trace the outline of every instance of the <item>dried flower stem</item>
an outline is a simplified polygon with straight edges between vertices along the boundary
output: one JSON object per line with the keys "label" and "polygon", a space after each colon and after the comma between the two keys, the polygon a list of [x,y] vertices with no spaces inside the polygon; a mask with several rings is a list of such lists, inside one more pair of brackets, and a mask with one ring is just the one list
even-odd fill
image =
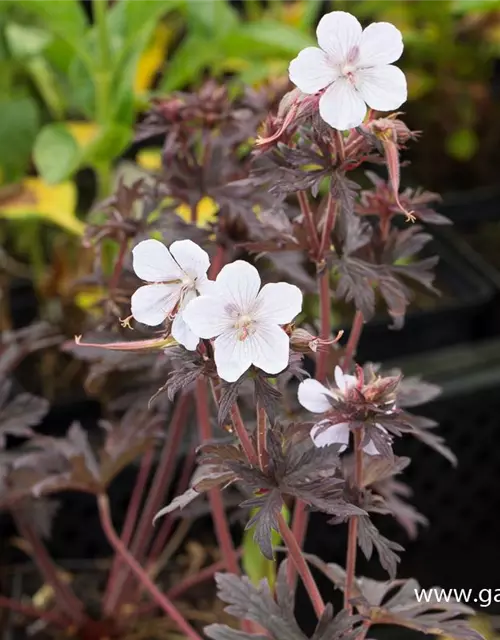
{"label": "dried flower stem", "polygon": [[[143,455],[140,466],[130,501],[128,505],[125,521],[121,535],[121,539],[124,545],[128,547],[130,543],[136,524],[144,492],[151,469],[154,451],[155,450],[151,449]],[[117,555],[114,558],[107,584],[104,597],[105,604],[111,596],[114,588],[119,569],[122,564],[121,557]]]}
{"label": "dried flower stem", "polygon": [[309,567],[304,557],[303,557],[301,548],[292,532],[288,526],[281,512],[278,517],[279,529],[281,535],[289,551],[290,557],[303,581],[305,587],[309,595],[318,618],[323,614],[325,607],[323,600]]}
{"label": "dried flower stem", "polygon": [[144,570],[124,545],[117,534],[112,523],[108,498],[106,494],[100,494],[97,499],[100,517],[103,529],[110,543],[119,555],[120,554],[127,565],[139,581],[167,615],[176,622],[179,628],[186,636],[192,640],[202,640],[195,630],[187,621],[173,604],[168,597],[161,593],[160,591]]}
{"label": "dried flower stem", "polygon": [[54,591],[59,604],[64,608],[64,612],[73,620],[79,624],[83,623],[86,617],[83,611],[84,608],[82,603],[73,592],[70,586],[64,583],[59,576],[58,570],[41,539],[33,527],[17,514],[13,511],[13,515],[18,529],[22,536],[27,540],[31,547],[33,553],[32,557],[46,583],[50,585]]}
{"label": "dried flower stem", "polygon": [[[147,546],[154,532],[152,521],[154,516],[161,506],[161,502],[169,486],[173,476],[178,452],[181,442],[190,401],[189,395],[183,395],[177,402],[171,421],[167,438],[162,450],[158,467],[156,471],[146,504],[141,514],[138,527],[135,533],[131,548],[131,554],[140,561],[144,558]],[[109,614],[114,610],[126,592],[126,586],[130,575],[128,570],[126,566],[118,575],[114,590],[110,595],[110,598],[105,607],[105,612]]]}
{"label": "dried flower stem", "polygon": [[52,611],[45,611],[1,595],[0,596],[0,609],[7,609],[26,616],[39,619],[62,628],[68,627],[69,625],[68,621],[63,617]]}
{"label": "dried flower stem", "polygon": [[307,194],[305,191],[298,191],[297,195],[302,215],[303,215],[307,233],[310,241],[312,253],[318,256],[320,245],[313,213],[311,209]]}
{"label": "dried flower stem", "polygon": [[267,440],[267,417],[265,409],[261,406],[259,401],[257,401],[256,409],[257,417],[257,453],[260,469],[265,472],[268,462],[268,455],[266,446]]}
{"label": "dried flower stem", "polygon": [[[346,577],[344,593],[344,607],[352,612],[352,607],[349,602],[351,598],[355,576],[356,566],[357,548],[358,516],[350,516],[348,528],[348,543],[346,563]],[[363,469],[363,453],[362,449],[363,429],[359,429],[354,432],[355,466],[355,482],[357,487],[362,487]]]}
{"label": "dried flower stem", "polygon": [[344,372],[348,371],[356,352],[363,328],[364,319],[362,313],[358,310],[355,314],[349,337],[344,354],[342,368]]}
{"label": "dried flower stem", "polygon": [[[225,511],[221,491],[218,489],[211,489],[208,493],[217,539],[226,563],[227,570],[236,574],[240,573],[238,561],[235,549],[233,544]],[[196,400],[197,418],[201,442],[210,441],[213,437],[209,412],[209,399],[206,379],[200,376],[196,382]]]}

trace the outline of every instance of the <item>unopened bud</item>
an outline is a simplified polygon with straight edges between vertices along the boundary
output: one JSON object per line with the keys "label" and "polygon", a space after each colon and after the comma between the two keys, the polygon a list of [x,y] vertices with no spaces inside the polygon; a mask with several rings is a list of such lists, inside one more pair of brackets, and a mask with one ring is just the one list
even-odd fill
{"label": "unopened bud", "polygon": [[333,344],[337,342],[343,335],[343,331],[339,331],[336,337],[331,339],[325,340],[311,334],[305,329],[298,328],[293,330],[290,337],[291,348],[295,351],[303,353],[315,352],[327,349]]}

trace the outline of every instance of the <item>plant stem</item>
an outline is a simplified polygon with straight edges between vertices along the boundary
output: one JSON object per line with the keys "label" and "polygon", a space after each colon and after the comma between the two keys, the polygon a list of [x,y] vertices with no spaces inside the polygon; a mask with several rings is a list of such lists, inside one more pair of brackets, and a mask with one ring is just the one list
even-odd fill
{"label": "plant stem", "polygon": [[[208,493],[217,539],[224,558],[225,558],[227,570],[236,574],[240,573],[237,556],[233,544],[220,489],[215,488],[210,490]],[[209,398],[206,379],[200,376],[196,382],[196,403],[197,415],[200,439],[201,443],[212,440],[213,436],[209,413]]]}
{"label": "plant stem", "polygon": [[[306,505],[303,501],[296,499],[292,522],[292,533],[298,544],[301,549],[303,548],[306,536],[309,518],[309,514],[306,510]],[[294,563],[289,562],[287,566],[287,580],[289,585],[292,590],[295,590],[297,573]]]}
{"label": "plant stem", "polygon": [[42,620],[48,623],[53,624],[59,627],[64,628],[69,626],[68,621],[61,616],[51,611],[45,611],[1,595],[0,596],[0,609],[7,609],[26,616]]}
{"label": "plant stem", "polygon": [[328,198],[326,212],[321,241],[319,252],[319,260],[325,260],[326,255],[330,248],[332,232],[335,226],[338,208],[338,203],[329,193]]}
{"label": "plant stem", "polygon": [[64,612],[73,620],[79,624],[83,623],[85,619],[82,602],[77,598],[70,587],[62,581],[58,574],[58,570],[41,539],[37,533],[29,523],[20,515],[14,511],[13,514],[17,527],[22,536],[29,542],[33,553],[33,559],[44,579],[46,583],[51,586],[58,602],[65,610]]}
{"label": "plant stem", "polygon": [[112,523],[108,498],[106,494],[100,494],[97,499],[100,517],[103,529],[110,543],[119,555],[120,554],[127,565],[139,581],[168,616],[176,622],[179,628],[186,636],[192,640],[201,640],[195,629],[191,626],[169,599],[163,594],[160,591],[144,570],[123,544],[116,532]]}
{"label": "plant stem", "polygon": [[[330,322],[331,314],[331,298],[330,293],[329,270],[325,269],[319,277],[319,290],[320,312],[320,339],[326,341],[330,338],[331,330]],[[326,378],[327,370],[326,372],[329,351],[326,349],[320,349],[318,355],[317,361],[316,378],[319,382],[324,382]]]}
{"label": "plant stem", "polygon": [[[348,531],[348,544],[346,562],[346,577],[344,593],[344,607],[352,612],[352,607],[349,602],[351,598],[353,586],[355,578],[357,549],[358,516],[351,516],[349,520]],[[362,486],[363,474],[363,452],[361,447],[363,438],[363,429],[357,429],[354,433],[355,465],[355,483],[358,488]]]}
{"label": "plant stem", "polygon": [[357,310],[354,318],[349,337],[344,354],[342,368],[345,373],[349,368],[355,355],[360,338],[362,333],[364,320],[363,315],[359,310]]}
{"label": "plant stem", "polygon": [[[154,454],[154,450],[151,449],[143,455],[141,463],[127,511],[124,525],[121,536],[121,540],[125,546],[129,545],[133,534],[144,492],[151,469]],[[113,591],[119,569],[122,563],[120,555],[115,555],[108,580],[104,597],[104,602],[107,603]]]}
{"label": "plant stem", "polygon": [[235,403],[231,409],[231,416],[233,425],[249,463],[254,466],[258,466],[258,458],[243,421],[241,415],[238,405]]}
{"label": "plant stem", "polygon": [[317,616],[320,618],[324,611],[325,607],[323,600],[307,563],[302,554],[301,548],[287,524],[281,512],[278,517],[279,529],[281,535],[289,551],[291,561],[294,563],[297,570],[302,579],[313,605]]}
{"label": "plant stem", "polygon": [[317,257],[319,250],[320,244],[313,213],[311,209],[307,194],[305,191],[298,191],[297,195],[301,211],[304,218],[306,230],[309,237],[312,253]]}
{"label": "plant stem", "polygon": [[[190,395],[182,395],[178,401],[174,410],[166,440],[161,453],[160,459],[146,503],[141,515],[139,522],[131,547],[131,552],[140,562],[144,558],[148,543],[154,532],[152,521],[161,504],[163,497],[167,491],[175,471],[176,458],[181,441],[189,406]],[[119,603],[129,577],[129,570],[124,566],[124,570],[119,573],[115,586],[105,609],[106,613],[111,614]]]}
{"label": "plant stem", "polygon": [[267,416],[264,407],[261,406],[259,401],[257,401],[256,409],[257,417],[257,455],[260,469],[264,472],[266,470],[268,462],[267,443]]}
{"label": "plant stem", "polygon": [[215,279],[223,266],[224,266],[225,260],[226,251],[224,246],[218,244],[217,246],[216,253],[212,261],[209,271],[209,278]]}
{"label": "plant stem", "polygon": [[128,238],[123,238],[120,244],[118,255],[114,267],[109,284],[109,291],[112,296],[119,281],[123,268],[125,258],[127,253],[128,245]]}

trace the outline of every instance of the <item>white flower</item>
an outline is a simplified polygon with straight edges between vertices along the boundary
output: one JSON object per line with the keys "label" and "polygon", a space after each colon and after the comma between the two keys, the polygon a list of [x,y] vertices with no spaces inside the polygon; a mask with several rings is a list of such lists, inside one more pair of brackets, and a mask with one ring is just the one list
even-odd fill
{"label": "white flower", "polygon": [[236,381],[252,364],[270,374],[276,374],[285,369],[289,361],[289,338],[280,325],[291,322],[302,309],[302,293],[296,286],[285,283],[267,283],[260,291],[261,281],[257,269],[245,261],[237,261],[222,268],[209,294],[191,301],[184,312],[184,319],[194,333],[204,339],[216,338],[214,344],[214,357],[219,376],[224,380],[230,382]]}
{"label": "white flower", "polygon": [[400,58],[403,51],[402,35],[396,27],[387,22],[373,23],[363,30],[357,19],[350,13],[335,11],[324,16],[320,21],[317,28],[318,47],[307,47],[289,65],[289,78],[303,93],[314,94],[325,89],[319,101],[319,111],[322,118],[331,126],[341,131],[361,125],[366,113],[366,104],[375,110],[386,111],[397,109],[407,98],[406,80],[402,71],[391,64]]}
{"label": "white flower", "polygon": [[[356,386],[358,380],[355,376],[344,374],[338,365],[335,369],[335,379],[338,390],[328,388],[315,379],[308,379],[300,383],[298,390],[298,399],[300,404],[310,412],[327,414],[332,408],[331,399],[336,400],[343,399],[350,389]],[[315,424],[311,430],[311,437],[316,447],[322,447],[332,444],[342,444],[340,451],[345,451],[349,442],[349,423],[342,422],[334,424],[327,418]],[[372,440],[362,448],[369,455],[375,455],[379,453]],[[381,425],[377,425],[384,433],[388,433]]]}
{"label": "white flower", "polygon": [[171,334],[175,340],[190,350],[196,349],[199,339],[184,322],[183,315],[187,303],[206,290],[210,283],[206,275],[210,262],[208,254],[191,240],[183,240],[172,243],[169,250],[162,242],[152,239],[140,242],[133,250],[133,268],[137,276],[150,284],[141,287],[132,295],[131,302],[132,315],[137,321],[150,326],[159,325],[168,318],[173,318]]}

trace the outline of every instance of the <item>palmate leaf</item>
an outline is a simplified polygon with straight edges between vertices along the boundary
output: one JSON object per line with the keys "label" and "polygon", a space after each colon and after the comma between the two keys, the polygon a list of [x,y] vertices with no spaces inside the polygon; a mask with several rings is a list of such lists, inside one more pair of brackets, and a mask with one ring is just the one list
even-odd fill
{"label": "palmate leaf", "polygon": [[[461,617],[474,614],[474,610],[452,598],[438,603],[435,593],[441,592],[441,588],[426,589],[428,595],[431,591],[433,596],[429,598],[430,602],[418,602],[416,594],[423,592],[419,584],[415,579],[401,579],[382,582],[363,577],[354,579],[351,603],[355,606],[362,617],[373,625],[379,624],[400,626],[427,634],[451,637],[461,640],[484,640],[483,636],[469,626],[468,622]],[[345,587],[345,570],[337,564],[327,564],[315,555],[307,554],[306,559],[331,580],[336,587],[343,591]]]}
{"label": "palmate leaf", "polygon": [[30,437],[33,433],[31,427],[38,424],[47,412],[49,408],[49,404],[45,399],[36,397],[28,393],[21,393],[9,400],[9,397],[11,393],[12,385],[9,380],[4,380],[0,385],[0,449],[5,446],[5,439],[6,435],[12,435],[20,437]]}
{"label": "palmate leaf", "polygon": [[[295,619],[294,612],[295,593],[287,584],[286,575],[287,559],[280,564],[276,586],[276,601],[273,596],[266,580],[262,580],[258,586],[254,586],[247,577],[240,577],[230,574],[216,574],[219,599],[228,604],[225,611],[240,619],[250,620],[266,630],[271,640],[307,640],[307,636],[301,630]],[[361,619],[357,616],[349,616],[344,610],[334,617],[331,605],[327,605],[323,614],[319,621],[311,640],[353,640],[359,632],[358,624]],[[214,624],[204,628],[206,635],[213,640],[249,640],[262,637],[244,633],[221,624]]]}

